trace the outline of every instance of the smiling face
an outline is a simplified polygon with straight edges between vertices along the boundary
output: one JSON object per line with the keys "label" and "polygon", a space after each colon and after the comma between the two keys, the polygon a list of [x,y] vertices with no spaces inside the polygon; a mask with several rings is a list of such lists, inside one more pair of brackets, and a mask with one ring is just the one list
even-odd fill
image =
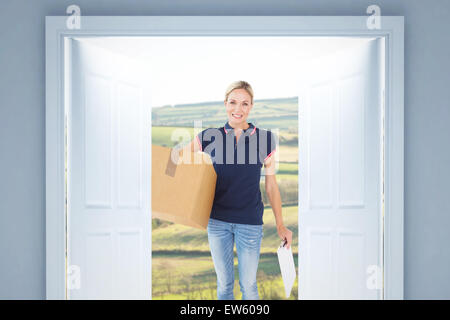
{"label": "smiling face", "polygon": [[252,100],[250,94],[244,89],[235,89],[228,94],[228,99],[224,103],[225,105],[229,123],[233,127],[246,129],[247,123],[247,118],[253,106]]}

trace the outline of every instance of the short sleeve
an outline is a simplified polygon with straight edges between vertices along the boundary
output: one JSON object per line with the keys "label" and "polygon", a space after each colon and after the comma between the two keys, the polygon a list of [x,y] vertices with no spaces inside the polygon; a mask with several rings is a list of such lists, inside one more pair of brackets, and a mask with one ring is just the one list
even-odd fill
{"label": "short sleeve", "polygon": [[264,161],[265,161],[271,156],[275,153],[278,148],[278,136],[274,133],[270,131],[267,131],[267,146],[266,151],[264,155]]}
{"label": "short sleeve", "polygon": [[195,138],[197,144],[198,144],[200,152],[201,150],[202,152],[204,148],[203,147],[202,142],[203,138],[202,140],[203,131],[199,133],[198,133]]}
{"label": "short sleeve", "polygon": [[195,138],[196,142],[198,145],[200,149],[200,151],[204,152],[204,151],[207,146],[211,141],[205,139],[205,133],[209,128],[202,130],[201,132],[197,134]]}

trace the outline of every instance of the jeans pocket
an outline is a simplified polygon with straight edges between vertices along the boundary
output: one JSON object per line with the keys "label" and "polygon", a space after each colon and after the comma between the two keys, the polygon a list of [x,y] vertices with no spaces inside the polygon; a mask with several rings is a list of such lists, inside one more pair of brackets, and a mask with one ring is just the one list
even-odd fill
{"label": "jeans pocket", "polygon": [[229,223],[222,221],[210,218],[209,223],[208,221],[207,231],[209,235],[221,235],[224,233],[229,232],[230,226],[229,228]]}
{"label": "jeans pocket", "polygon": [[261,225],[242,225],[241,230],[242,233],[247,237],[250,239],[261,240],[261,239],[263,235],[263,226]]}

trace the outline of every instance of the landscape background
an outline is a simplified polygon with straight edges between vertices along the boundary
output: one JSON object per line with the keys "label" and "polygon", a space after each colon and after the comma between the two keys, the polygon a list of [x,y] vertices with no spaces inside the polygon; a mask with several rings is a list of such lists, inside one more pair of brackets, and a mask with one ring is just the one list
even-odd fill
{"label": "landscape background", "polygon": [[[164,221],[157,219],[152,219],[152,299],[216,299],[216,277],[208,243],[206,231]],[[251,122],[258,127],[265,129],[277,129],[279,138],[279,164],[276,176],[282,200],[284,224],[293,232],[293,241],[292,248],[297,269],[298,244],[298,97],[289,97],[275,99],[255,100],[247,122]],[[152,144],[170,147],[174,146],[179,142],[170,140],[173,130],[183,128],[189,131],[192,139],[194,131],[194,121],[202,120],[203,128],[223,126],[228,119],[223,102],[204,102],[192,104],[168,105],[152,109]],[[261,299],[285,299],[284,289],[278,262],[276,251],[281,241],[276,231],[274,216],[264,188],[264,178],[262,174],[260,185],[264,206],[264,233],[258,270],[258,288]],[[241,299],[238,281],[237,258],[235,253],[235,298]],[[289,299],[298,299],[298,287],[297,278]]]}

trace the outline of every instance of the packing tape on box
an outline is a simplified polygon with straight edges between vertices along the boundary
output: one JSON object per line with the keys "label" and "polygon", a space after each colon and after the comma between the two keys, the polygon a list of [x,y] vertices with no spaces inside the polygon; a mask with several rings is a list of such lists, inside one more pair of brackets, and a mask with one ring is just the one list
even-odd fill
{"label": "packing tape on box", "polygon": [[[169,176],[174,177],[175,175],[177,165],[179,157],[179,150],[174,148],[172,148],[170,153],[169,154],[169,158],[166,167],[165,174]],[[172,159],[172,154],[174,155],[173,157],[176,159],[176,163],[174,163]]]}

